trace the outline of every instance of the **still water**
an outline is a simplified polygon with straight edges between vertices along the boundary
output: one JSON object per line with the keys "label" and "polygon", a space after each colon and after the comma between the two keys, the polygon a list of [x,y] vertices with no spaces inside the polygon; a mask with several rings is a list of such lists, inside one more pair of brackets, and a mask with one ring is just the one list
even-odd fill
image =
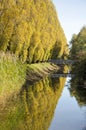
{"label": "still water", "polygon": [[69,91],[68,89],[70,86],[70,81],[69,83],[70,79],[68,77],[65,85],[65,86],[63,90],[62,95],[60,98],[55,110],[53,119],[50,126],[49,130],[86,130],[86,108],[83,104],[83,106],[80,106],[77,102],[75,97],[71,96]]}
{"label": "still water", "polygon": [[[44,78],[44,79],[37,82],[32,85],[29,85],[29,83],[24,85],[19,93],[12,95],[11,95],[9,99],[1,104],[0,109],[0,130],[86,130],[86,96],[85,93],[83,97],[83,93],[81,93],[81,95],[76,92],[76,90],[71,90],[70,80],[69,78],[59,77],[56,78],[56,77],[51,78],[49,77]],[[4,100],[4,97],[1,99]]]}

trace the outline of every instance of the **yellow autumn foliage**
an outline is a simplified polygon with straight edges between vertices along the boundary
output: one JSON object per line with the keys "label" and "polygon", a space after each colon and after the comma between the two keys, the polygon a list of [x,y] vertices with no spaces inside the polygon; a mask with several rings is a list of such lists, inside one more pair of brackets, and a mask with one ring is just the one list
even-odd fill
{"label": "yellow autumn foliage", "polygon": [[[30,63],[34,62],[43,61],[53,58],[55,59],[61,57],[65,58],[64,57],[65,53],[65,49],[67,50],[66,52],[68,55],[67,43],[64,32],[63,31],[59,22],[55,8],[51,0],[7,0],[1,0],[0,3],[0,50],[7,51],[9,51],[15,54],[20,57],[23,61],[23,62],[27,61]],[[57,48],[55,51],[54,48],[57,42]],[[59,52],[58,50],[59,47]]]}

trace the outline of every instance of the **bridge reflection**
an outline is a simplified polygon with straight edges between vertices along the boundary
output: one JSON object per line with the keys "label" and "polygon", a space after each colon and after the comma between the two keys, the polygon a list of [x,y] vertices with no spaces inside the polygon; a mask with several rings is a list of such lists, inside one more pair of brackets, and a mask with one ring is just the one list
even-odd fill
{"label": "bridge reflection", "polygon": [[55,78],[58,77],[74,77],[76,75],[69,73],[61,73],[63,74],[59,73],[61,74],[51,74],[52,79],[54,76]]}
{"label": "bridge reflection", "polygon": [[76,63],[78,61],[76,60],[65,60],[61,59],[57,60],[55,59],[52,59],[48,60],[48,62],[53,63],[59,65],[66,65],[64,64],[68,65],[72,65]]}

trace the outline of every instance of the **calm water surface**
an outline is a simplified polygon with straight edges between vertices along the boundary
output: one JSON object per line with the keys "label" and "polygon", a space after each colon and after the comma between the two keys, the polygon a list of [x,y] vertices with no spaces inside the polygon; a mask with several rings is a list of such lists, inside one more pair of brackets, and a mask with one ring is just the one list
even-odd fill
{"label": "calm water surface", "polygon": [[[57,77],[58,78],[53,77],[55,78],[44,78],[44,79],[39,81],[39,82],[34,83],[34,85],[25,84],[19,93],[15,95],[11,95],[9,99],[1,104],[0,109],[0,130],[86,130],[86,105],[85,107],[86,99],[86,95],[83,96],[83,100],[81,102],[80,98],[77,93],[74,93],[75,89],[72,93],[70,90],[70,85],[69,78]],[[4,100],[4,97],[1,99]],[[75,94],[75,98],[74,95]]]}
{"label": "calm water surface", "polygon": [[63,90],[62,95],[59,100],[59,102],[56,107],[53,119],[50,126],[49,130],[86,130],[86,108],[83,104],[83,106],[81,106],[77,103],[76,98],[71,96],[69,91],[68,88],[70,85],[71,84],[67,82],[71,80],[68,78],[67,77],[67,81]]}

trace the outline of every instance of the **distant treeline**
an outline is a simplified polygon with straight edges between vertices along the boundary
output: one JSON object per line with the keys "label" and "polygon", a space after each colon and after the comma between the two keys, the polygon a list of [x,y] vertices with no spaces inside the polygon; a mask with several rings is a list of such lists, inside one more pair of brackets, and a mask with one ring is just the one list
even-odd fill
{"label": "distant treeline", "polygon": [[72,59],[74,59],[81,60],[86,58],[86,27],[84,26],[80,31],[78,34],[73,34],[72,38],[70,42],[72,46],[70,53]]}
{"label": "distant treeline", "polygon": [[77,60],[77,62],[76,66],[75,66],[72,68],[73,70],[81,80],[86,80],[86,27],[83,27],[77,35],[75,33],[73,36],[70,43],[72,44],[72,47],[70,53],[70,58],[74,60]]}
{"label": "distant treeline", "polygon": [[27,61],[29,63],[41,61],[45,61],[49,59],[56,59],[61,57],[65,59],[67,58],[68,54],[68,47],[64,32],[59,22],[55,8],[51,0],[7,0],[3,0],[1,1],[0,2],[0,50],[5,51],[3,52],[9,51],[15,54],[22,59],[23,62]]}
{"label": "distant treeline", "polygon": [[76,60],[77,58],[77,62],[74,67],[73,65],[72,67],[72,72],[75,73],[76,76],[71,80],[71,87],[70,89],[71,95],[75,96],[79,104],[79,105],[83,105],[85,104],[86,106],[86,27],[83,27],[77,35],[75,33],[73,36],[71,40],[72,47],[70,53],[70,57],[71,59],[75,59]]}

